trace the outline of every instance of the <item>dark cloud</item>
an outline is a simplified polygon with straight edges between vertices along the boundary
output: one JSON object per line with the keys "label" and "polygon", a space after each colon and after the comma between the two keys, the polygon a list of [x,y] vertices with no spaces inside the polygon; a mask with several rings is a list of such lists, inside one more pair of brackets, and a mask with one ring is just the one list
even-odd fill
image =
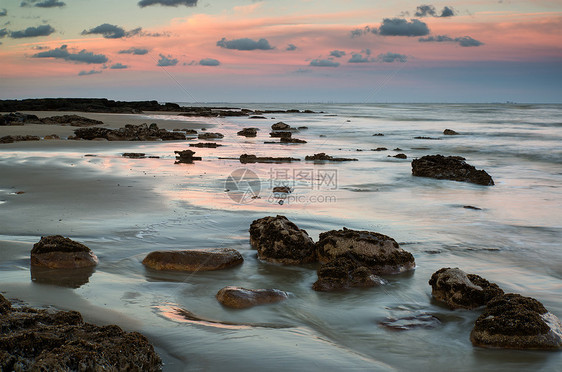
{"label": "dark cloud", "polygon": [[345,51],[335,50],[334,50],[330,52],[330,56],[337,58],[343,57],[346,53]]}
{"label": "dark cloud", "polygon": [[420,5],[422,6],[418,6],[415,15],[417,17],[450,17],[455,15],[455,13],[452,7],[445,6],[442,10],[440,15],[439,16],[436,10],[436,9],[433,5]]}
{"label": "dark cloud", "polygon": [[472,38],[473,37],[468,36],[452,38],[446,35],[438,35],[436,36],[430,36],[423,38],[418,39],[419,42],[453,42],[458,44],[463,47],[474,47],[479,46],[484,44],[484,43]]}
{"label": "dark cloud", "polygon": [[220,61],[217,60],[212,58],[204,58],[199,61],[199,64],[203,66],[218,66],[220,65]]}
{"label": "dark cloud", "polygon": [[124,50],[119,51],[118,53],[121,54],[126,54],[141,55],[145,55],[148,53],[148,49],[131,47],[131,48]]}
{"label": "dark cloud", "polygon": [[121,64],[122,63],[116,63],[112,65],[111,65],[110,69],[127,69],[129,66]]}
{"label": "dark cloud", "polygon": [[105,23],[100,25],[89,30],[83,30],[81,34],[83,35],[98,34],[102,35],[105,38],[110,39],[114,39],[126,37],[126,33],[124,29],[118,26]]}
{"label": "dark cloud", "polygon": [[164,67],[177,65],[178,61],[178,59],[175,59],[170,56],[167,57],[162,54],[159,54],[160,58],[157,64],[157,66]]}
{"label": "dark cloud", "polygon": [[37,27],[29,27],[25,30],[17,31],[10,32],[10,38],[26,38],[42,36],[47,36],[55,32],[55,29],[49,25],[42,25]]}
{"label": "dark cloud", "polygon": [[31,56],[34,58],[49,58],[62,59],[68,61],[91,64],[100,64],[105,63],[109,60],[105,55],[101,54],[96,54],[82,50],[77,53],[70,53],[67,48],[67,45],[63,45],[59,48],[56,48],[52,50],[37,53]]}
{"label": "dark cloud", "polygon": [[452,7],[448,7],[446,5],[443,9],[441,14],[440,17],[450,17],[455,15],[454,9]]}
{"label": "dark cloud", "polygon": [[352,30],[351,33],[351,38],[353,38],[365,35],[370,33],[377,34],[378,31],[376,27],[369,26],[365,26],[365,27]]}
{"label": "dark cloud", "polygon": [[0,38],[2,38],[8,35],[9,32],[8,31],[6,28],[2,28],[4,29],[0,29]]}
{"label": "dark cloud", "polygon": [[153,5],[172,6],[176,7],[182,5],[190,7],[193,7],[197,5],[198,1],[199,0],[142,0],[138,2],[139,7],[144,7]]}
{"label": "dark cloud", "polygon": [[407,62],[407,56],[402,54],[388,52],[384,54],[379,54],[377,57],[377,61],[386,63],[399,62],[403,63]]}
{"label": "dark cloud", "polygon": [[337,67],[341,64],[338,62],[336,62],[330,59],[315,59],[311,61],[309,65],[311,66],[320,67]]}
{"label": "dark cloud", "polygon": [[380,35],[387,36],[424,36],[429,34],[429,29],[426,23],[423,22],[416,19],[413,19],[409,22],[405,19],[396,18],[392,19],[385,18],[378,31]]}
{"label": "dark cloud", "polygon": [[244,38],[231,40],[226,40],[226,38],[223,38],[217,42],[216,45],[223,48],[230,49],[245,51],[258,50],[269,50],[274,49],[269,43],[266,39],[262,38],[257,41],[248,38]]}
{"label": "dark cloud", "polygon": [[7,9],[4,8],[0,10],[0,16],[7,16],[8,12],[7,13]]}
{"label": "dark cloud", "polygon": [[63,2],[55,0],[29,0],[25,1],[22,1],[20,5],[22,7],[35,7],[46,8],[63,7],[67,4]]}
{"label": "dark cloud", "polygon": [[102,73],[102,71],[98,70],[92,70],[88,71],[80,71],[78,74],[78,76],[85,76],[89,75],[98,74]]}
{"label": "dark cloud", "polygon": [[293,51],[297,49],[297,47],[293,44],[288,44],[287,48],[285,49],[288,51]]}

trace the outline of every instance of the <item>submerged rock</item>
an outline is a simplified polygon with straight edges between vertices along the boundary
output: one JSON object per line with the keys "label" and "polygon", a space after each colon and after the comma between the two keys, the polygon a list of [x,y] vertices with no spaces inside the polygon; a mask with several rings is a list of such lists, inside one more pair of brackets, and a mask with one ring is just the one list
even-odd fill
{"label": "submerged rock", "polygon": [[257,135],[258,128],[244,128],[244,129],[236,133],[240,136],[251,137],[256,137]]}
{"label": "submerged rock", "polygon": [[231,308],[242,309],[260,305],[276,303],[286,300],[289,296],[286,292],[276,289],[248,289],[240,287],[231,286],[227,286],[218,291],[216,295],[217,300],[223,305]]}
{"label": "submerged rock", "polygon": [[491,186],[495,184],[492,178],[485,170],[478,170],[473,166],[466,163],[464,158],[457,156],[428,155],[412,161],[412,175],[420,177],[427,177],[439,179],[445,179],[463,182],[468,182],[486,186]]}
{"label": "submerged rock", "polygon": [[318,280],[313,284],[312,288],[317,291],[330,291],[346,289],[354,287],[372,287],[384,284],[384,280],[372,274],[371,270],[352,259],[345,257],[339,257],[321,265],[317,272]]}
{"label": "submerged rock", "polygon": [[280,139],[280,143],[298,143],[303,144],[307,143],[307,141],[302,139],[294,138],[281,137]]}
{"label": "submerged rock", "polygon": [[216,148],[224,145],[212,142],[208,142],[206,143],[201,143],[189,144],[190,147],[205,148]]}
{"label": "submerged rock", "polygon": [[468,274],[458,268],[443,268],[432,274],[429,284],[432,288],[432,294],[434,298],[445,303],[452,309],[456,309],[460,308],[471,309],[485,305],[493,298],[504,293],[502,289],[494,283],[490,283],[486,279],[474,274]]}
{"label": "submerged rock", "polygon": [[288,131],[273,131],[275,132],[270,132],[270,136],[272,137],[283,138],[291,138],[292,136],[292,132]]}
{"label": "submerged rock", "polygon": [[249,154],[244,154],[239,157],[240,162],[244,164],[247,163],[282,163],[287,162],[298,161],[300,160],[296,158],[286,157],[259,157],[255,155]]}
{"label": "submerged rock", "polygon": [[249,229],[251,246],[258,251],[258,258],[266,261],[283,264],[302,264],[316,261],[316,254],[313,240],[309,236],[305,230],[299,228],[284,216],[279,215],[275,217],[266,217],[253,221]]}
{"label": "submerged rock", "polygon": [[562,349],[562,325],[557,317],[548,311],[540,302],[535,299],[517,294],[504,294],[493,299],[489,302],[481,316],[476,320],[475,325],[470,335],[470,340],[474,346],[517,349],[529,349],[558,350]]}
{"label": "submerged rock", "polygon": [[202,133],[198,134],[198,139],[202,139],[206,140],[211,139],[221,139],[225,136],[224,135],[220,133],[204,132],[206,133]]}
{"label": "submerged rock", "polygon": [[400,248],[398,243],[392,238],[382,234],[366,231],[359,231],[348,229],[344,227],[343,230],[334,230],[326,232],[320,234],[319,240],[316,244],[317,253],[320,262],[325,263],[339,257],[347,257],[366,267],[374,274],[395,274],[414,269],[415,267],[415,261],[412,254]]}
{"label": "submerged rock", "polygon": [[191,150],[183,150],[181,151],[174,151],[175,155],[177,153],[175,165],[176,164],[184,163],[191,164],[195,161],[199,161],[203,158],[192,156],[196,153],[195,152]]}
{"label": "submerged rock", "polygon": [[46,267],[53,269],[73,269],[96,266],[98,262],[98,258],[87,246],[60,235],[50,236],[41,237],[40,241],[34,245],[31,251],[31,265]]}
{"label": "submerged rock", "polygon": [[146,154],[144,153],[124,153],[123,152],[122,157],[126,157],[134,159],[142,159],[146,158]]}
{"label": "submerged rock", "polygon": [[353,158],[339,158],[328,155],[325,153],[318,153],[311,156],[309,155],[305,157],[306,162],[307,161],[336,161],[340,162],[347,161],[356,161],[359,159]]}
{"label": "submerged rock", "polygon": [[148,254],[142,262],[146,266],[152,269],[159,270],[186,271],[192,272],[220,270],[230,268],[239,265],[243,262],[243,257],[237,250],[230,248],[213,248],[209,249],[201,249],[174,251],[155,251]]}
{"label": "submerged rock", "polygon": [[84,322],[80,313],[73,311],[61,311],[55,312],[24,307],[15,308],[0,294],[0,328],[2,332],[0,339],[0,371],[123,371],[127,370],[144,371],[161,371],[161,360],[145,337],[138,332],[125,332],[117,325],[98,326]]}

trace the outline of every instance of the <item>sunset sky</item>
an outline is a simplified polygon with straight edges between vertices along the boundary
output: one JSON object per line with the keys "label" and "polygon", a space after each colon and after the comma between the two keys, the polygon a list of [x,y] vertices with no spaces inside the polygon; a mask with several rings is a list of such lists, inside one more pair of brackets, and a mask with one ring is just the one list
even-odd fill
{"label": "sunset sky", "polygon": [[529,102],[562,103],[562,4],[561,0],[437,1],[432,2],[353,0],[119,0],[0,0],[0,98],[67,97],[103,97],[126,100],[151,99],[178,102],[348,102],[366,103],[389,102]]}

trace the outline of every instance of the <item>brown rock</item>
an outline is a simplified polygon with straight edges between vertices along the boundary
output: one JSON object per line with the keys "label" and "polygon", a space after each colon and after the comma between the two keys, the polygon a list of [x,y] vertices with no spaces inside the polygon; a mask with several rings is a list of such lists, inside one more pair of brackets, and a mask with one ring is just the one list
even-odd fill
{"label": "brown rock", "polygon": [[486,279],[474,274],[467,274],[458,268],[442,268],[433,274],[429,282],[432,288],[432,294],[434,298],[445,303],[452,309],[462,308],[471,309],[485,305],[493,298],[503,294],[503,290],[494,283],[490,283]]}
{"label": "brown rock", "polygon": [[243,262],[243,258],[239,252],[231,248],[213,248],[209,249],[200,249],[176,251],[157,251],[149,253],[142,262],[146,266],[152,269],[159,270],[186,271],[192,272],[220,270],[230,268],[239,265]]}
{"label": "brown rock", "polygon": [[236,133],[240,136],[251,137],[256,137],[257,135],[258,128],[244,128],[244,129]]}
{"label": "brown rock", "polygon": [[252,307],[258,305],[270,304],[280,302],[285,300],[288,298],[288,294],[283,291],[275,289],[248,289],[240,287],[231,286],[227,286],[218,291],[216,298],[223,305],[231,308],[242,309]]}
{"label": "brown rock", "polygon": [[212,142],[207,142],[205,143],[201,143],[189,144],[190,147],[205,148],[216,148],[224,145]]}
{"label": "brown rock", "polygon": [[122,156],[134,159],[141,159],[146,158],[146,154],[144,153],[123,153]]}
{"label": "brown rock", "polygon": [[42,237],[39,242],[34,245],[31,251],[31,265],[47,267],[53,269],[73,269],[96,266],[98,262],[98,259],[89,248],[82,244],[59,235],[51,236]]}
{"label": "brown rock", "polygon": [[352,259],[345,257],[339,257],[321,265],[317,272],[318,280],[314,283],[312,288],[317,291],[332,291],[352,288],[353,287],[372,287],[384,284],[384,280],[376,276],[366,267]]}
{"label": "brown rock", "polygon": [[412,172],[413,176],[434,178],[439,179],[445,179],[463,182],[468,182],[486,186],[491,186],[495,184],[492,178],[485,170],[478,170],[473,166],[466,163],[464,158],[456,156],[428,155],[412,161]]}
{"label": "brown rock", "polygon": [[221,139],[225,136],[223,134],[219,133],[205,132],[207,133],[202,133],[198,134],[198,139],[202,139],[206,140],[213,139]]}
{"label": "brown rock", "polygon": [[183,150],[181,151],[174,151],[175,155],[177,153],[175,165],[176,164],[184,163],[191,164],[195,161],[199,161],[203,158],[192,156],[196,153],[195,152],[191,150]]}
{"label": "brown rock", "polygon": [[288,194],[292,192],[292,190],[290,187],[284,186],[273,187],[273,193],[284,193]]}
{"label": "brown rock", "polygon": [[458,135],[459,133],[453,130],[449,129],[445,129],[443,133],[445,135]]}
{"label": "brown rock", "polygon": [[291,128],[290,125],[287,124],[283,122],[280,122],[273,124],[271,127],[272,130],[287,130]]}

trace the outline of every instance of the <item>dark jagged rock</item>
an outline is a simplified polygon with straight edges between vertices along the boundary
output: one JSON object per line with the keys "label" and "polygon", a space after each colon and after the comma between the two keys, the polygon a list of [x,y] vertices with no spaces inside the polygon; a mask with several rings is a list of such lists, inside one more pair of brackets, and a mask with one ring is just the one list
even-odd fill
{"label": "dark jagged rock", "polygon": [[340,161],[338,162],[345,161],[356,161],[359,159],[353,158],[339,158],[328,155],[324,153],[318,153],[311,156],[310,155],[305,157],[306,162],[307,161]]}
{"label": "dark jagged rock", "polygon": [[300,139],[296,138],[292,138],[282,137],[280,139],[280,143],[296,143],[303,144],[307,143],[307,141]]}
{"label": "dark jagged rock", "polygon": [[398,148],[393,149],[393,151],[404,151],[402,149],[397,147]]}
{"label": "dark jagged rock", "polygon": [[198,139],[202,139],[206,140],[213,139],[221,139],[225,136],[224,135],[220,133],[204,132],[206,133],[202,133],[198,134]]}
{"label": "dark jagged rock", "polygon": [[231,248],[213,248],[209,249],[200,249],[176,251],[157,251],[149,253],[142,262],[146,267],[156,270],[189,271],[189,272],[221,270],[233,267],[242,264],[243,258],[239,252]]}
{"label": "dark jagged rock", "polygon": [[384,134],[382,133],[377,133],[375,134],[371,135],[373,136],[384,136]]}
{"label": "dark jagged rock", "polygon": [[172,140],[185,140],[186,138],[185,134],[178,132],[170,132],[164,129],[159,129],[157,125],[154,123],[149,126],[146,124],[134,125],[128,124],[123,127],[116,130],[112,129],[97,127],[81,128],[74,131],[77,140],[78,139],[93,140],[102,138],[111,141],[154,141],[161,140],[165,141]]}
{"label": "dark jagged rock", "polygon": [[271,127],[272,130],[287,130],[291,129],[291,126],[283,122],[280,122],[273,124]]}
{"label": "dark jagged rock", "polygon": [[92,128],[83,128],[75,130],[74,132],[77,139],[92,140],[99,138],[103,138],[107,139],[108,134],[112,132],[113,130],[106,128],[94,127]]}
{"label": "dark jagged rock", "polygon": [[209,142],[211,143],[201,143],[189,144],[190,147],[205,148],[216,148],[224,145],[216,143]]}
{"label": "dark jagged rock", "polygon": [[273,193],[283,193],[288,194],[292,192],[292,190],[290,187],[286,186],[278,186],[273,188]]}
{"label": "dark jagged rock", "polygon": [[178,115],[180,116],[193,117],[233,117],[246,116],[253,111],[245,109],[241,109],[224,107],[182,107],[180,111],[184,111]]}
{"label": "dark jagged rock", "polygon": [[248,154],[244,154],[239,157],[240,162],[244,164],[249,163],[282,163],[287,162],[298,161],[300,160],[296,158],[286,157],[257,157],[256,155]]}
{"label": "dark jagged rock", "polygon": [[377,147],[379,148],[371,149],[371,151],[385,151],[389,150],[385,147]]}
{"label": "dark jagged rock", "polygon": [[341,256],[321,265],[317,272],[318,280],[313,284],[312,288],[317,291],[331,291],[347,289],[355,287],[372,287],[384,284],[384,280],[374,275],[369,268],[362,265],[358,262],[350,258]]}
{"label": "dark jagged rock", "polygon": [[403,159],[407,159],[407,155],[403,154],[404,153],[400,153],[398,154],[397,154],[393,156],[394,158]]}
{"label": "dark jagged rock", "polygon": [[459,133],[453,130],[449,129],[445,129],[443,133],[445,135],[459,135]]}
{"label": "dark jagged rock", "polygon": [[254,116],[250,116],[249,119],[266,119],[266,117],[259,115],[252,115]]}
{"label": "dark jagged rock", "polygon": [[473,166],[466,163],[464,158],[457,156],[428,155],[412,161],[412,175],[420,177],[427,177],[439,179],[445,179],[463,182],[468,182],[486,186],[493,186],[494,182],[491,176],[485,170],[478,170]]}
{"label": "dark jagged rock", "polygon": [[195,152],[191,150],[183,150],[181,151],[174,151],[175,154],[177,154],[175,164],[184,163],[192,164],[195,161],[199,161],[203,159],[200,157],[194,157]]}
{"label": "dark jagged rock", "polygon": [[0,327],[2,331],[0,339],[0,370],[5,371],[123,371],[161,371],[161,360],[145,337],[138,332],[125,332],[117,325],[98,326],[84,322],[80,313],[73,311],[57,311],[40,310],[24,307],[15,308],[0,294]]}
{"label": "dark jagged rock", "polygon": [[51,268],[56,269],[73,269],[87,267],[92,267],[98,264],[98,259],[88,247],[82,244],[59,235],[49,236],[41,237],[40,241],[34,245],[31,251],[31,265]]}
{"label": "dark jagged rock", "polygon": [[432,140],[440,140],[440,138],[431,137],[423,136],[417,136],[413,138],[415,139]]}
{"label": "dark jagged rock", "polygon": [[482,210],[481,208],[473,206],[467,205],[462,207],[466,209],[477,210]]}
{"label": "dark jagged rock", "polygon": [[217,300],[223,305],[232,308],[243,309],[259,305],[271,304],[280,302],[285,300],[289,297],[286,292],[276,289],[248,289],[240,287],[231,286],[227,286],[218,291],[216,295]]}
{"label": "dark jagged rock", "polygon": [[458,268],[442,268],[433,274],[428,284],[432,287],[432,294],[434,298],[445,303],[452,309],[462,308],[471,309],[486,305],[492,298],[503,294],[503,290],[494,283],[490,283],[486,279],[474,274],[467,274]]}
{"label": "dark jagged rock", "polygon": [[244,129],[236,133],[240,136],[251,137],[256,137],[257,135],[258,128],[244,128]]}
{"label": "dark jagged rock", "polygon": [[41,123],[45,124],[58,125],[67,125],[79,127],[85,127],[97,125],[101,125],[105,124],[101,121],[87,118],[76,115],[64,115],[60,116],[56,116],[48,117],[41,119]]}
{"label": "dark jagged rock", "polygon": [[320,234],[319,240],[316,244],[318,258],[321,263],[326,263],[338,257],[347,257],[366,267],[374,274],[395,274],[414,269],[415,267],[415,261],[412,254],[400,248],[398,243],[392,238],[382,234],[366,231],[351,230],[344,227],[343,230],[334,230],[326,232]]}
{"label": "dark jagged rock", "polygon": [[484,311],[476,321],[470,336],[470,340],[474,346],[497,348],[523,349],[562,350],[562,325],[557,317],[551,313],[537,300],[517,294],[504,294],[489,301]]}
{"label": "dark jagged rock", "polygon": [[183,128],[182,131],[184,131],[186,135],[196,135],[198,134],[197,130],[191,129],[187,129]]}
{"label": "dark jagged rock", "polygon": [[146,158],[146,154],[144,153],[124,153],[123,152],[122,157],[126,157],[134,159],[142,159]]}
{"label": "dark jagged rock", "polygon": [[270,136],[272,137],[283,138],[291,138],[292,136],[292,132],[288,131],[273,131],[275,132],[270,132]]}
{"label": "dark jagged rock", "polygon": [[266,217],[253,221],[249,229],[251,246],[258,251],[258,258],[266,261],[283,264],[302,264],[316,261],[316,254],[313,241],[308,235],[306,231],[298,228],[294,223],[290,221],[284,216],[279,215],[275,217]]}
{"label": "dark jagged rock", "polygon": [[14,136],[5,136],[0,138],[0,143],[9,143],[27,141],[39,141],[41,137],[30,135],[16,135]]}
{"label": "dark jagged rock", "polygon": [[301,126],[297,127],[297,130],[305,130],[310,129],[306,126]]}
{"label": "dark jagged rock", "polygon": [[143,111],[178,111],[182,109],[179,105],[172,103],[161,104],[156,101],[115,101],[106,99],[90,98],[43,98],[41,99],[7,100],[0,100],[0,112],[27,111],[67,111],[90,112],[117,113],[140,113]]}
{"label": "dark jagged rock", "polygon": [[41,120],[35,115],[29,114],[24,114],[17,112],[12,112],[8,114],[0,115],[0,126],[24,125],[25,124],[40,124]]}

